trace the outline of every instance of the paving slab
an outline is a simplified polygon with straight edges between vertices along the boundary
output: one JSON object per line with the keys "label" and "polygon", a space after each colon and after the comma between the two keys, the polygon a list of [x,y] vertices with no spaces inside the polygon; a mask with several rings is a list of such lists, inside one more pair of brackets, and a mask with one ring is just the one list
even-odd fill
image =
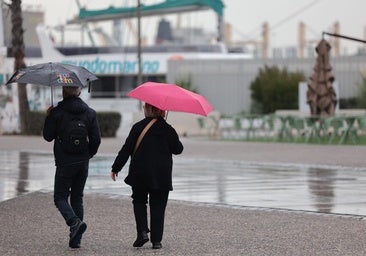
{"label": "paving slab", "polygon": [[87,194],[85,198],[85,222],[89,225],[82,241],[82,248],[78,249],[68,248],[68,230],[52,202],[52,194],[48,192],[35,192],[0,203],[0,255],[8,256],[21,255],[33,256],[46,255],[86,255],[90,256],[97,255],[197,255],[313,255],[331,256],[340,255],[365,255],[366,223],[362,218],[346,217],[340,215],[318,214],[303,212],[224,207],[210,204],[197,204],[186,202],[170,200],[167,208],[163,248],[159,250],[152,250],[149,242],[141,248],[133,248],[132,244],[135,238],[135,227],[130,198],[122,196],[114,197],[103,195],[95,195]]}

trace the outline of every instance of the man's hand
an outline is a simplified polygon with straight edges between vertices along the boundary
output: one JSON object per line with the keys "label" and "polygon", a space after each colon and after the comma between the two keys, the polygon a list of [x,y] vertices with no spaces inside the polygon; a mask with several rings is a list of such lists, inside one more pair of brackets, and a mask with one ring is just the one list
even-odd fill
{"label": "man's hand", "polygon": [[110,175],[113,181],[116,181],[116,177],[118,177],[118,173],[116,172],[111,172]]}
{"label": "man's hand", "polygon": [[48,116],[53,108],[52,104],[46,111],[46,113]]}

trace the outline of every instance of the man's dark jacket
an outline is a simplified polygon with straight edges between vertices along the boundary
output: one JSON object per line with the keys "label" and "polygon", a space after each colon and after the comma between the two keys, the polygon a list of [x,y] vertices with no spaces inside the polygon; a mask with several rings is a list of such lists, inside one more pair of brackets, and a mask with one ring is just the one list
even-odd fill
{"label": "man's dark jacket", "polygon": [[[145,135],[130,162],[130,166],[128,175],[125,180],[126,183],[134,187],[144,186],[151,189],[168,190],[172,190],[172,169],[173,165],[172,154],[180,154],[183,150],[183,146],[174,128],[170,125],[160,116],[155,123],[150,128]],[[112,172],[119,172],[126,163],[132,154],[137,140],[142,131],[152,118],[148,117],[134,124],[124,144],[118,154],[112,166]]]}
{"label": "man's dark jacket", "polygon": [[[63,166],[87,161],[97,153],[101,140],[99,125],[96,116],[96,112],[78,97],[64,98],[58,105],[51,110],[50,114],[46,117],[43,129],[43,136],[46,141],[50,141],[54,140],[54,148],[53,146],[56,166]],[[63,151],[59,141],[57,138],[60,135],[66,124],[63,120],[67,120],[66,115],[81,115],[86,122],[86,125],[88,129],[89,145],[88,150],[80,154],[70,154]]]}

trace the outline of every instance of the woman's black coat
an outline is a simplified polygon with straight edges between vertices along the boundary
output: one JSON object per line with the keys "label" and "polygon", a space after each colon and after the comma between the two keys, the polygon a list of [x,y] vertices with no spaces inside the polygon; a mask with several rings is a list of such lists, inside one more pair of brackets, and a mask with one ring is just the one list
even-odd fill
{"label": "woman's black coat", "polygon": [[[145,135],[130,162],[130,166],[128,175],[124,181],[129,185],[135,187],[147,187],[151,189],[172,190],[172,167],[173,163],[172,158],[172,154],[180,154],[183,150],[183,146],[174,128],[170,125],[160,116],[155,123],[150,128]],[[147,124],[151,121],[152,117],[148,117],[134,124],[124,144],[118,154],[112,166],[112,172],[119,172],[127,162],[129,157],[132,155],[136,142],[140,134]]]}

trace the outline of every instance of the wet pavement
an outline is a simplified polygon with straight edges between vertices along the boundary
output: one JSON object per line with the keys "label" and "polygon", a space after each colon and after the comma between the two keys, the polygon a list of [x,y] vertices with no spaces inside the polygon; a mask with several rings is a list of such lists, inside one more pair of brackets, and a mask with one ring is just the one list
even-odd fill
{"label": "wet pavement", "polygon": [[[317,165],[272,163],[261,164],[254,162],[235,160],[209,159],[178,156],[174,158],[173,186],[174,190],[170,195],[171,199],[219,204],[260,208],[274,208],[294,210],[355,215],[366,215],[366,190],[364,189],[366,181],[366,168]],[[10,151],[0,150],[0,202],[26,193],[41,190],[51,191],[53,187],[54,166],[53,155],[48,153]],[[130,187],[123,183],[124,172],[122,170],[118,182],[113,182],[109,176],[110,167],[114,159],[113,155],[104,155],[93,158],[90,163],[90,171],[85,192],[115,195],[130,195]],[[124,170],[128,169],[127,165]]]}

